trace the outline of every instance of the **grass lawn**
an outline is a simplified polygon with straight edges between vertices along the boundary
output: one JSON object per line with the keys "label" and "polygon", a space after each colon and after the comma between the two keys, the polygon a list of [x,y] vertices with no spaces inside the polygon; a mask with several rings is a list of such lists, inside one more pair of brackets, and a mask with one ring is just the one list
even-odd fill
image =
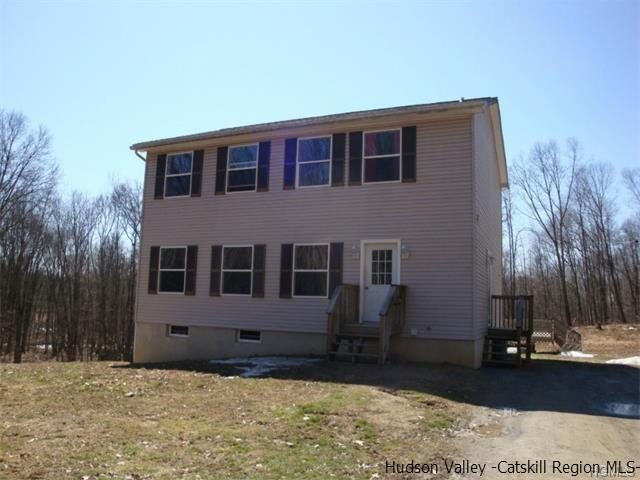
{"label": "grass lawn", "polygon": [[[286,376],[263,378],[225,378],[231,371],[200,364],[155,369],[139,368],[104,362],[76,363],[38,362],[18,365],[0,364],[0,478],[15,479],[174,478],[301,479],[352,478],[362,479],[385,478],[385,461],[441,461],[442,456],[452,457],[452,439],[467,428],[470,416],[467,406],[431,393],[423,375],[430,366],[386,366],[322,363],[312,368],[313,372],[289,372]],[[388,381],[377,381],[384,374]],[[443,378],[453,375],[443,371]]]}

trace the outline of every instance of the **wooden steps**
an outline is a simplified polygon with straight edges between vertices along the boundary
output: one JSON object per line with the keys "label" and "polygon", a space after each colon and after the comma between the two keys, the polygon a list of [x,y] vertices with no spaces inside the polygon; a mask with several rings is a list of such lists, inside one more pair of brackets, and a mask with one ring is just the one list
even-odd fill
{"label": "wooden steps", "polygon": [[507,365],[520,367],[524,361],[528,361],[530,358],[531,342],[530,337],[524,336],[519,331],[496,331],[490,328],[485,338],[483,356],[483,366],[498,366]]}
{"label": "wooden steps", "polygon": [[343,359],[348,359],[353,362],[361,360],[372,360],[381,365],[385,363],[390,347],[390,340],[392,336],[400,334],[404,325],[406,297],[406,287],[402,285],[391,285],[389,289],[379,312],[379,322],[359,322],[359,286],[343,284],[336,287],[332,295],[327,311],[327,325],[326,348],[328,360]]}
{"label": "wooden steps", "polygon": [[349,360],[354,363],[359,360],[370,360],[374,362],[378,362],[379,352],[379,335],[353,334],[341,332],[336,335],[329,353],[329,358],[332,360],[338,359]]}

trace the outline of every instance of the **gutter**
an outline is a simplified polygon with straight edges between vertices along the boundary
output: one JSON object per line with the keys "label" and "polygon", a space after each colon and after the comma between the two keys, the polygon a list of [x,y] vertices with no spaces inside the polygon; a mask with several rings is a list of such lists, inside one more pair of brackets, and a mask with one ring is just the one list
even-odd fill
{"label": "gutter", "polygon": [[135,155],[139,157],[143,162],[146,162],[146,158],[141,155],[137,149],[135,150],[134,151]]}

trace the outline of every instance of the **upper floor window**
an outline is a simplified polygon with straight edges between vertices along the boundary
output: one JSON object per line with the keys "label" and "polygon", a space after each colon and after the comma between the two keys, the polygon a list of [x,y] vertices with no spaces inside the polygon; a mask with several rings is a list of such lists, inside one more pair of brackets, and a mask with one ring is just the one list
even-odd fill
{"label": "upper floor window", "polygon": [[229,148],[228,158],[227,179],[227,192],[256,191],[256,183],[258,159],[258,144],[251,145],[237,146]]}
{"label": "upper floor window", "polygon": [[400,156],[401,148],[401,130],[396,130],[365,132],[363,140],[364,146],[364,160],[363,164],[364,174],[364,182],[367,183],[391,181],[399,181],[401,177],[400,167],[401,168]]}
{"label": "upper floor window", "polygon": [[186,257],[186,247],[160,247],[160,257],[159,274],[160,278],[159,287],[159,292],[179,293],[183,293],[185,289]]}
{"label": "upper floor window", "polygon": [[167,159],[165,181],[165,190],[164,197],[188,196],[191,192],[191,184],[193,152],[185,152],[183,153],[168,154]]}
{"label": "upper floor window", "polygon": [[222,277],[222,294],[251,295],[252,290],[253,252],[253,245],[247,246],[223,246]]}
{"label": "upper floor window", "polygon": [[297,183],[297,187],[320,186],[329,185],[331,174],[331,136],[322,136],[324,137],[306,138],[298,139],[297,158],[298,165],[297,172],[298,172]]}
{"label": "upper floor window", "polygon": [[325,244],[318,245],[314,244],[311,245],[294,245],[293,292],[293,296],[316,296],[327,297],[328,284],[329,246]]}

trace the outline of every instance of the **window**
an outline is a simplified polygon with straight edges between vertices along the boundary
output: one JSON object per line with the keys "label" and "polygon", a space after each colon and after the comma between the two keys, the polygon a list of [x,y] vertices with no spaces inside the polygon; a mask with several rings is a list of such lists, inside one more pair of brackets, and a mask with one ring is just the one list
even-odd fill
{"label": "window", "polygon": [[254,330],[237,330],[237,336],[236,338],[238,342],[242,342],[259,343],[261,342],[261,332]]}
{"label": "window", "polygon": [[160,252],[160,266],[159,270],[160,276],[160,282],[159,291],[169,293],[183,293],[185,285],[186,261],[186,247],[161,247]]}
{"label": "window", "polygon": [[364,160],[363,164],[364,172],[364,183],[392,181],[399,181],[401,164],[400,160],[401,130],[390,130],[388,131],[365,132],[363,139],[364,145]]}
{"label": "window", "polygon": [[222,293],[234,295],[251,295],[252,291],[253,246],[224,246],[223,251],[222,274]]}
{"label": "window", "polygon": [[393,250],[387,249],[377,249],[372,251],[372,269],[371,276],[372,274],[371,284],[376,285],[392,285],[392,270],[393,262],[392,258]]}
{"label": "window", "polygon": [[170,325],[169,328],[169,335],[171,336],[182,337],[188,337],[189,335],[189,327],[185,326],[174,325]]}
{"label": "window", "polygon": [[258,158],[258,144],[229,147],[227,177],[227,192],[256,191],[257,162]]}
{"label": "window", "polygon": [[328,268],[329,260],[328,245],[325,244],[321,245],[294,245],[294,279],[293,277],[294,296],[315,296],[326,297],[328,285]]}
{"label": "window", "polygon": [[330,180],[331,158],[331,136],[308,138],[298,139],[297,157],[298,167],[298,177],[297,181],[299,187],[316,186],[329,185]]}
{"label": "window", "polygon": [[192,158],[193,152],[167,154],[166,172],[165,177],[165,197],[186,196],[190,195],[191,191]]}

